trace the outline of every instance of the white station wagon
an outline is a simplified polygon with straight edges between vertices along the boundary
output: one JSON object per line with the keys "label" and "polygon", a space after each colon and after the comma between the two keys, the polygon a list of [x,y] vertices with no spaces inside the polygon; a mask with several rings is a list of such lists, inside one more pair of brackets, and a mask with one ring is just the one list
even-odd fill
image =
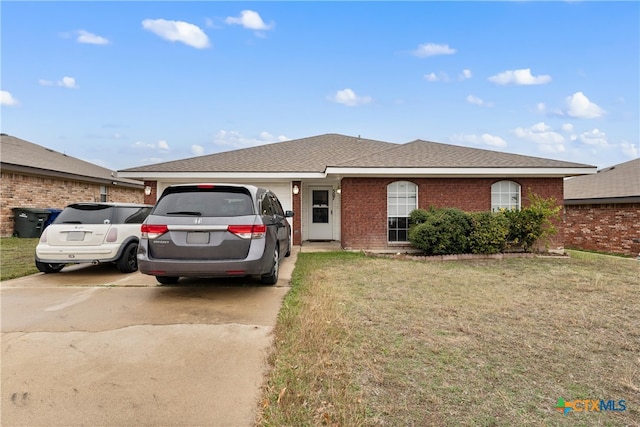
{"label": "white station wagon", "polygon": [[112,203],[77,203],[67,206],[43,232],[35,251],[35,264],[39,271],[46,273],[57,273],[67,264],[92,263],[115,263],[121,272],[130,273],[138,270],[137,255],[138,245],[141,233],[141,225],[148,215],[153,206],[140,204]]}

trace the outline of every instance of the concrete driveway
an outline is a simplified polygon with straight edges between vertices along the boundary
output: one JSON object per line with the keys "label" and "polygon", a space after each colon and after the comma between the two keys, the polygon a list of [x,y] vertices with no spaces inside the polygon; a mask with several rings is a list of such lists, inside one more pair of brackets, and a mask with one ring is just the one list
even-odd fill
{"label": "concrete driveway", "polygon": [[283,298],[288,291],[291,274],[299,251],[297,246],[281,264],[280,278],[276,286],[263,286],[251,279],[226,280],[184,279],[176,286],[159,286],[153,277],[136,273],[124,275],[112,266],[77,266],[65,268],[60,274],[38,274],[1,283],[2,357],[1,386],[1,425],[6,426],[80,426],[158,426],[163,425],[202,426],[251,426],[255,424],[256,411],[273,338],[272,333]]}

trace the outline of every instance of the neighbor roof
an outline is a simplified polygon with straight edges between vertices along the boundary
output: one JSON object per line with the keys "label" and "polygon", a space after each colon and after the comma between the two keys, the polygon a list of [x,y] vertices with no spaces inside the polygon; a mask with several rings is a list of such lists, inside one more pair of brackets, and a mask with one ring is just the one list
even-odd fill
{"label": "neighbor roof", "polygon": [[565,190],[565,204],[594,203],[612,203],[629,202],[636,203],[640,202],[640,158],[612,166],[598,171],[598,174],[575,177],[566,179],[564,184]]}
{"label": "neighbor roof", "polygon": [[118,178],[115,171],[87,162],[39,145],[5,134],[0,134],[0,163],[3,170],[9,170],[27,173],[108,184],[116,182],[121,185],[134,186],[143,186],[140,181],[129,179]]}
{"label": "neighbor roof", "polygon": [[118,172],[123,176],[145,178],[176,176],[183,174],[253,174],[257,173],[278,174],[314,173],[318,175],[333,173],[341,175],[410,174],[451,174],[454,169],[465,174],[472,170],[479,169],[478,174],[488,173],[499,174],[508,168],[521,173],[526,169],[528,174],[542,173],[542,168],[549,175],[567,176],[595,172],[595,166],[541,158],[417,140],[406,144],[398,144],[336,134],[326,134],[318,136],[282,142],[127,169]]}

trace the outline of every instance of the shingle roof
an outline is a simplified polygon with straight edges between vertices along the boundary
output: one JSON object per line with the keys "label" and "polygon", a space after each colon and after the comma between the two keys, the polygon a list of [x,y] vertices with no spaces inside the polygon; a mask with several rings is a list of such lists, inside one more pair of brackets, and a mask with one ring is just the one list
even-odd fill
{"label": "shingle roof", "polygon": [[82,180],[105,182],[116,182],[123,184],[142,186],[140,181],[129,179],[117,178],[115,171],[81,160],[53,150],[3,133],[0,137],[0,159],[3,169],[18,169],[44,175],[60,174]]}
{"label": "shingle roof", "polygon": [[389,149],[342,162],[338,166],[353,167],[389,167],[428,168],[432,167],[445,168],[497,168],[504,167],[531,168],[542,167],[546,168],[591,167],[588,165],[522,155],[499,152],[420,140],[415,141],[400,145],[396,145]]}
{"label": "shingle roof", "polygon": [[606,168],[601,170],[596,174],[576,177],[566,179],[564,184],[565,192],[565,200],[598,199],[627,198],[633,197],[640,198],[640,158]]}
{"label": "shingle roof", "polygon": [[325,134],[325,135],[281,142],[173,161],[126,169],[120,172],[207,172],[211,171],[220,172],[323,172],[329,164],[336,164],[346,159],[355,158],[364,154],[373,153],[397,146],[396,144],[335,134]]}
{"label": "shingle roof", "polygon": [[589,167],[593,166],[548,159],[519,155],[418,140],[405,144],[398,144],[335,134],[325,134],[317,136],[190,158],[126,169],[119,172],[293,172],[324,172],[328,166],[340,167],[369,168],[456,167],[460,168],[499,167],[521,168],[542,167],[546,168]]}

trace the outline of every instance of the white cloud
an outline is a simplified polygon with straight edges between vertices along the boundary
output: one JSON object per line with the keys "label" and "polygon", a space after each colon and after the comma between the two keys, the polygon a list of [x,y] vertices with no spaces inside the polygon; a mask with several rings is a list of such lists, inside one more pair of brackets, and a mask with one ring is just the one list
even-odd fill
{"label": "white cloud", "polygon": [[51,81],[43,79],[39,79],[38,82],[40,85],[45,86],[52,86],[55,84]]}
{"label": "white cloud", "polygon": [[520,85],[530,85],[547,84],[553,79],[548,75],[533,76],[531,73],[531,69],[519,69],[517,70],[508,70],[491,77],[487,80],[500,85],[507,85],[511,84]]}
{"label": "white cloud", "polygon": [[0,90],[0,105],[13,106],[18,105],[19,103],[17,99],[13,97],[13,96],[10,92],[2,90],[1,92]]}
{"label": "white cloud", "polygon": [[596,128],[590,131],[584,132],[578,136],[579,141],[585,144],[595,146],[605,147],[609,145],[607,139],[607,137],[605,133]]}
{"label": "white cloud", "polygon": [[56,82],[57,85],[61,87],[69,88],[74,89],[79,87],[76,83],[75,78],[66,76],[60,80]]}
{"label": "white cloud", "polygon": [[552,153],[557,153],[566,151],[564,146],[565,140],[564,136],[557,132],[553,131],[551,127],[543,122],[541,122],[527,128],[518,127],[512,131],[518,138],[538,144],[541,151]]}
{"label": "white cloud", "polygon": [[574,127],[573,124],[569,123],[566,123],[561,126],[562,131],[567,132],[565,133],[570,133],[574,131]]}
{"label": "white cloud", "polygon": [[226,23],[232,25],[240,25],[246,29],[255,30],[268,30],[272,29],[275,25],[273,22],[269,24],[265,24],[261,17],[257,12],[249,10],[242,10],[240,17],[227,17],[225,20]]}
{"label": "white cloud", "polygon": [[142,23],[143,28],[154,33],[165,40],[182,42],[187,45],[198,49],[202,49],[210,46],[209,40],[206,34],[197,26],[188,22],[178,21],[172,21],[161,19],[144,19]]}
{"label": "white cloud", "polygon": [[473,95],[468,95],[466,99],[468,103],[480,106],[490,107],[494,106],[492,102],[486,102],[482,99]]}
{"label": "white cloud", "polygon": [[566,112],[569,116],[577,118],[584,118],[588,119],[593,118],[597,118],[603,116],[606,112],[596,104],[592,102],[581,92],[577,92],[566,98],[568,108]]}
{"label": "white cloud", "polygon": [[445,73],[444,72],[440,72],[437,74],[433,72],[432,73],[424,75],[425,80],[426,80],[430,82],[436,82],[440,81],[445,82],[449,82],[450,80],[449,76]]}
{"label": "white cloud", "polygon": [[467,144],[481,145],[485,145],[493,147],[507,147],[507,142],[500,137],[485,133],[480,135],[470,134],[459,134],[455,135],[450,138],[452,142]]}
{"label": "white cloud", "polygon": [[632,159],[638,158],[639,154],[638,146],[634,144],[632,144],[626,141],[623,141],[620,145],[623,154]]}
{"label": "white cloud", "polygon": [[242,133],[235,131],[220,130],[213,138],[213,143],[216,145],[237,148],[242,148],[261,145],[289,140],[288,137],[281,135],[276,137],[267,132],[261,132],[257,138],[246,137]]}
{"label": "white cloud", "polygon": [[164,140],[160,140],[156,143],[149,143],[141,141],[136,141],[133,145],[134,148],[149,150],[156,150],[163,153],[170,151],[168,143]]}
{"label": "white cloud", "polygon": [[165,152],[169,151],[169,147],[168,143],[164,140],[159,140],[157,144],[158,149],[161,151]]}
{"label": "white cloud", "polygon": [[414,56],[422,58],[427,57],[442,55],[449,55],[453,54],[457,51],[451,48],[447,45],[442,45],[431,43],[427,43],[417,46],[419,47],[411,52]]}
{"label": "white cloud", "polygon": [[465,68],[459,76],[459,80],[463,80],[470,79],[472,76],[472,74],[470,70]]}
{"label": "white cloud", "polygon": [[335,95],[328,98],[330,100],[334,102],[348,106],[355,106],[367,104],[371,103],[373,101],[371,97],[367,96],[358,96],[352,89],[346,88],[347,89],[337,91]]}
{"label": "white cloud", "polygon": [[88,44],[105,45],[110,43],[108,39],[91,33],[84,30],[79,30],[76,32],[78,36],[76,40],[79,43]]}
{"label": "white cloud", "polygon": [[191,153],[197,156],[203,155],[205,150],[203,149],[205,148],[200,145],[194,144],[191,147]]}

